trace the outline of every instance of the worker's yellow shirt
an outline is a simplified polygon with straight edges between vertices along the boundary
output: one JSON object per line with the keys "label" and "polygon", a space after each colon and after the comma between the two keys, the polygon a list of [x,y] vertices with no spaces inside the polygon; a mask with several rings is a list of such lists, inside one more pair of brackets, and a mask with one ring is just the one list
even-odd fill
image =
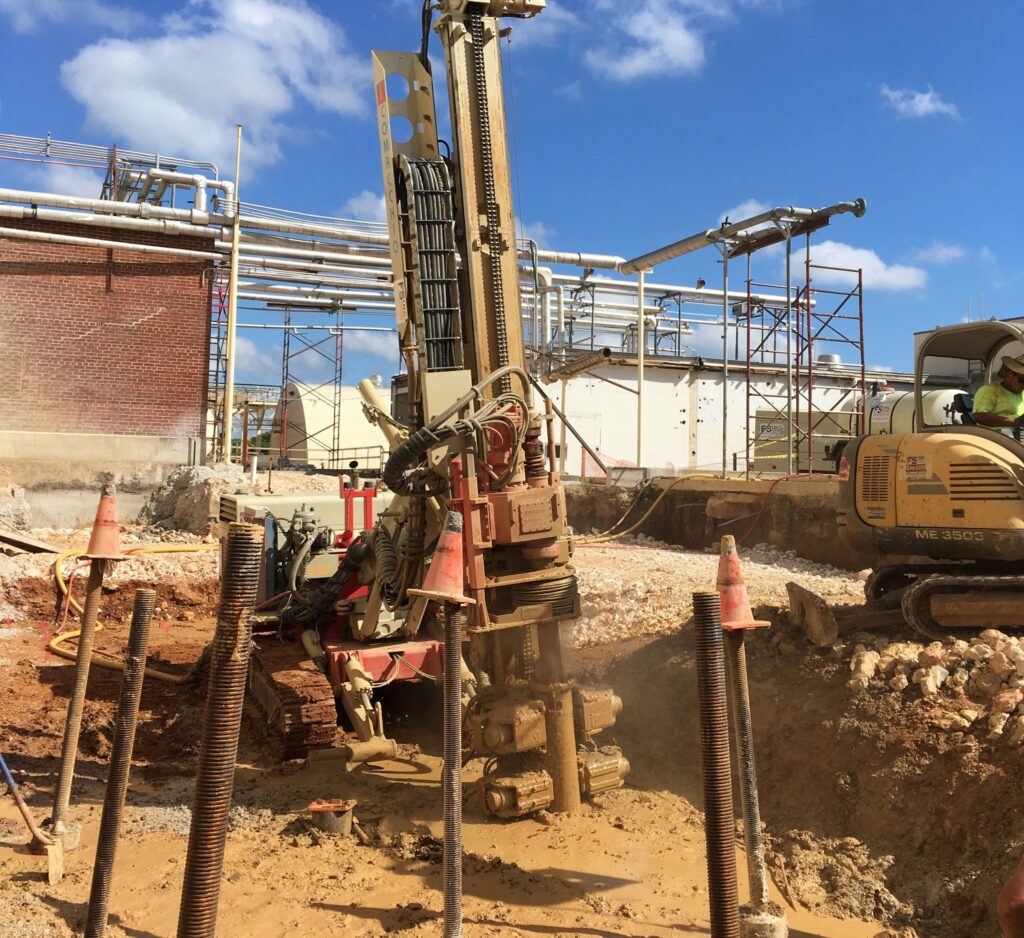
{"label": "worker's yellow shirt", "polygon": [[978,389],[974,396],[973,413],[992,413],[1004,418],[1013,419],[1024,414],[1024,394],[1011,392],[999,382],[992,382]]}

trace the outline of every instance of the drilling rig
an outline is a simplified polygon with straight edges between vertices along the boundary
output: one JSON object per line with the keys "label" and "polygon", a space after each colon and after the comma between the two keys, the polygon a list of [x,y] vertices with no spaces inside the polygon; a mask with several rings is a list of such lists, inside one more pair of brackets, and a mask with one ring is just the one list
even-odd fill
{"label": "drilling rig", "polygon": [[[621,786],[629,767],[618,748],[594,743],[594,736],[614,723],[622,701],[609,689],[584,688],[566,680],[559,625],[579,616],[580,605],[564,491],[558,476],[551,403],[540,409],[526,363],[500,57],[503,18],[529,19],[543,12],[544,0],[441,0],[435,29],[444,48],[452,141],[442,156],[428,50],[431,8],[426,2],[420,53],[374,51],[373,70],[398,332],[406,372],[394,380],[390,413],[369,381],[360,384],[368,419],[380,426],[392,449],[380,479],[391,501],[368,495],[380,510],[372,528],[342,544],[337,572],[321,585],[299,594],[280,622],[297,634],[310,659],[299,666],[259,654],[253,673],[253,694],[300,746],[320,745],[328,734],[325,686],[337,697],[359,739],[348,745],[352,759],[377,759],[393,751],[374,690],[395,680],[436,679],[441,672],[441,607],[417,594],[449,509],[462,515],[467,606],[462,669],[465,755],[486,759],[481,789],[485,808],[497,817],[518,817],[540,809],[571,811],[587,796]],[[297,533],[291,554],[305,550],[303,536],[338,545],[314,526]]]}

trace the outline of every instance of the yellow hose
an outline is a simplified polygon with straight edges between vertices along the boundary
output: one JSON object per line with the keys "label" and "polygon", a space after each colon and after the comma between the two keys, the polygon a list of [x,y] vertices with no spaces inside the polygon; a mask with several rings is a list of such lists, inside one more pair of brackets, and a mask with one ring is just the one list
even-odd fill
{"label": "yellow hose", "polygon": [[697,473],[675,477],[671,483],[665,487],[642,517],[627,529],[618,532],[612,533],[617,526],[622,523],[635,506],[645,490],[641,490],[622,517],[606,531],[600,534],[576,539],[579,544],[598,544],[614,540],[628,535],[640,527],[653,512],[665,496],[677,485],[684,481],[692,479],[714,479],[719,477],[706,473]]}
{"label": "yellow hose", "polygon": [[[53,571],[58,591],[62,598],[67,597],[70,605],[81,615],[85,614],[83,608],[68,592],[68,587],[63,575],[63,563],[71,557],[81,556],[82,552],[76,549],[61,553],[54,562]],[[183,545],[165,545],[133,548],[125,551],[126,555],[146,553],[172,553],[199,552],[219,549],[219,544]],[[70,630],[54,637],[47,646],[50,651],[63,659],[77,661],[77,652],[64,648],[64,643],[80,636],[81,630]],[[191,677],[190,673],[175,674],[148,667],[144,671],[146,676],[174,684],[183,684]],[[125,668],[124,662],[94,651],[89,664],[123,672]],[[96,631],[101,631],[103,627],[101,623],[97,622]]]}

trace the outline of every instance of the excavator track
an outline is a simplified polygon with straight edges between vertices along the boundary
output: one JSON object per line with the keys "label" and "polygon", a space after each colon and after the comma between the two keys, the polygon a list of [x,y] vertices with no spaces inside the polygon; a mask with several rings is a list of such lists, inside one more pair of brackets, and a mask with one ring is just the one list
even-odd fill
{"label": "excavator track", "polygon": [[335,742],[338,730],[334,695],[325,675],[309,658],[301,644],[288,642],[282,643],[273,637],[256,646],[251,657],[249,690],[250,698],[265,719],[271,735],[282,745],[284,759],[306,758],[310,750],[331,747]]}
{"label": "excavator track", "polygon": [[[902,595],[901,606],[905,620],[917,632],[931,641],[943,639],[951,635],[976,635],[980,628],[1024,627],[1024,576],[991,575],[987,576],[939,575],[923,576],[911,584]],[[957,625],[943,625],[935,617],[957,621]],[[932,609],[932,599],[937,601],[940,609]]]}

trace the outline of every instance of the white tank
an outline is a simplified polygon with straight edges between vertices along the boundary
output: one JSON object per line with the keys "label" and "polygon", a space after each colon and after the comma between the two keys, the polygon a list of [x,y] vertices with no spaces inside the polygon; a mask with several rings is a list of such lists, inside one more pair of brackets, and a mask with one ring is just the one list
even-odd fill
{"label": "white tank", "polygon": [[[887,434],[912,432],[918,428],[915,418],[915,403],[913,391],[883,391],[869,399],[868,430],[869,434]],[[922,399],[925,421],[928,426],[960,424],[960,415],[954,408],[954,398],[963,391],[956,389],[933,389],[924,392]]]}

